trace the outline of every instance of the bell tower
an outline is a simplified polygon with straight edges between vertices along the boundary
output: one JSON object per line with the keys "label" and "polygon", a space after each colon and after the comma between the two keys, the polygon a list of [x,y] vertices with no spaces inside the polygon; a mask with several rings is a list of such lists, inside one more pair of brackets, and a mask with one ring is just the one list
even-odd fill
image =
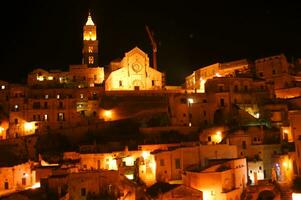
{"label": "bell tower", "polygon": [[83,28],[83,47],[82,52],[83,56],[82,60],[83,64],[87,64],[89,68],[90,67],[94,67],[98,66],[98,42],[97,37],[96,26],[92,20],[91,13],[89,12],[88,18],[86,23]]}

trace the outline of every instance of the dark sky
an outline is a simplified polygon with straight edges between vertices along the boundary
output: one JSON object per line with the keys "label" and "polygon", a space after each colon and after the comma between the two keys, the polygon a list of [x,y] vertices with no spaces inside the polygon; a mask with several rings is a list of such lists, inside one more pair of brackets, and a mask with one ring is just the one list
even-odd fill
{"label": "dark sky", "polygon": [[36,68],[53,69],[67,69],[68,65],[81,63],[82,33],[82,27],[86,21],[89,9],[91,10],[94,21],[97,25],[100,45],[100,61],[102,66],[107,65],[110,60],[123,56],[125,52],[137,46],[151,56],[151,46],[144,25],[148,24],[154,32],[158,45],[158,69],[167,73],[167,83],[171,85],[182,84],[186,76],[199,67],[214,63],[244,58],[253,59],[283,53],[291,60],[292,57],[301,57],[301,6],[296,3],[285,1],[268,3],[264,1],[251,1],[247,3],[243,1],[191,1],[187,0],[173,1],[163,0],[159,1],[95,0],[66,0],[56,1],[40,0],[38,1],[8,1],[6,5],[1,7],[1,24],[2,28],[1,45],[2,50],[0,64],[2,71],[0,79],[15,82],[25,81],[27,73]]}

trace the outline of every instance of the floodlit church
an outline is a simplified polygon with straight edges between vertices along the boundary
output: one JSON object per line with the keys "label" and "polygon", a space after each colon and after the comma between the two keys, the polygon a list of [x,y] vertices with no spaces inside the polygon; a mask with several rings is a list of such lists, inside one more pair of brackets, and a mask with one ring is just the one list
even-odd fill
{"label": "floodlit church", "polygon": [[112,61],[110,64],[110,71],[105,83],[105,91],[120,90],[162,90],[162,84],[163,74],[150,66],[149,62],[149,58],[147,54],[137,47],[136,47],[131,50],[125,54],[124,58],[120,61]]}

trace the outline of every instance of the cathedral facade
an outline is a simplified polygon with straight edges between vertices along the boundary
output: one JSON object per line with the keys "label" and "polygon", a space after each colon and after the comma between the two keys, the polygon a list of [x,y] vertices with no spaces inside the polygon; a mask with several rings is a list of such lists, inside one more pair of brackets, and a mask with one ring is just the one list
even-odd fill
{"label": "cathedral facade", "polygon": [[162,90],[163,80],[163,74],[150,66],[149,62],[149,58],[147,54],[137,47],[136,47],[131,50],[125,54],[124,58],[120,61],[110,62],[110,71],[105,83],[105,91],[120,90]]}

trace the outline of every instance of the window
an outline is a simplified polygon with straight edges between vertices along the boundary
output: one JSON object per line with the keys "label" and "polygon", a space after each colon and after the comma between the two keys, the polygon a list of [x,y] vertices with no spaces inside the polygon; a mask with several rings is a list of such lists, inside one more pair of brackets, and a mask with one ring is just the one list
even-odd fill
{"label": "window", "polygon": [[40,107],[40,102],[33,102],[33,109],[40,109],[41,105]]}
{"label": "window", "polygon": [[263,167],[259,166],[259,170],[262,170],[262,168]]}
{"label": "window", "polygon": [[3,90],[6,88],[5,85],[2,85],[1,88]]}
{"label": "window", "polygon": [[48,102],[44,102],[44,108],[47,109],[48,107]]}
{"label": "window", "polygon": [[152,80],[152,86],[155,86],[155,82],[156,81]]}
{"label": "window", "polygon": [[119,80],[119,87],[122,87],[122,82],[123,81]]}
{"label": "window", "polygon": [[57,99],[60,99],[60,94],[57,94]]}
{"label": "window", "polygon": [[273,68],[272,73],[273,75],[277,73],[276,72]]}
{"label": "window", "polygon": [[61,100],[59,103],[59,108],[63,108],[63,102]]}
{"label": "window", "polygon": [[47,93],[45,96],[45,99],[48,99],[49,97],[49,95]]}
{"label": "window", "polygon": [[212,141],[211,140],[211,136],[208,136],[208,142]]}
{"label": "window", "polygon": [[89,56],[88,59],[88,63],[90,64],[94,64],[94,57],[93,56]]}
{"label": "window", "polygon": [[80,98],[83,99],[84,98],[84,94],[80,94]]}
{"label": "window", "polygon": [[97,75],[94,75],[94,81],[98,80],[97,79]]}
{"label": "window", "polygon": [[160,166],[164,166],[164,160],[162,159],[160,159]]}
{"label": "window", "polygon": [[220,85],[219,88],[219,92],[223,92],[223,90],[224,90],[222,85]]}
{"label": "window", "polygon": [[16,117],[14,120],[15,125],[16,124],[18,124],[18,119]]}
{"label": "window", "polygon": [[7,190],[9,189],[9,184],[7,180],[4,182],[4,189]]}
{"label": "window", "polygon": [[26,184],[26,177],[23,177],[22,180],[22,185],[25,186]]}
{"label": "window", "polygon": [[86,188],[81,188],[81,196],[86,196]]}
{"label": "window", "polygon": [[259,75],[261,77],[263,77],[263,72],[260,72]]}
{"label": "window", "polygon": [[225,106],[224,99],[222,97],[220,100],[220,106]]}
{"label": "window", "polygon": [[245,149],[246,149],[246,141],[242,141],[242,148]]}
{"label": "window", "polygon": [[44,114],[44,121],[48,121],[48,114]]}
{"label": "window", "polygon": [[235,85],[234,87],[234,91],[237,92],[238,90],[238,85]]}
{"label": "window", "polygon": [[93,53],[93,46],[89,46],[88,48],[88,52],[91,53]]}
{"label": "window", "polygon": [[175,160],[175,167],[176,169],[180,169],[181,167],[180,159],[178,158],[176,159]]}
{"label": "window", "polygon": [[64,121],[65,120],[64,117],[64,113],[58,113],[57,117],[57,121]]}
{"label": "window", "polygon": [[16,103],[16,105],[14,105],[14,111],[19,111],[19,107]]}
{"label": "window", "polygon": [[248,86],[246,84],[244,87],[245,92],[246,91],[248,91]]}
{"label": "window", "polygon": [[33,115],[33,121],[36,121],[36,115]]}
{"label": "window", "polygon": [[187,99],[185,98],[181,98],[180,101],[181,104],[186,104],[187,103]]}

